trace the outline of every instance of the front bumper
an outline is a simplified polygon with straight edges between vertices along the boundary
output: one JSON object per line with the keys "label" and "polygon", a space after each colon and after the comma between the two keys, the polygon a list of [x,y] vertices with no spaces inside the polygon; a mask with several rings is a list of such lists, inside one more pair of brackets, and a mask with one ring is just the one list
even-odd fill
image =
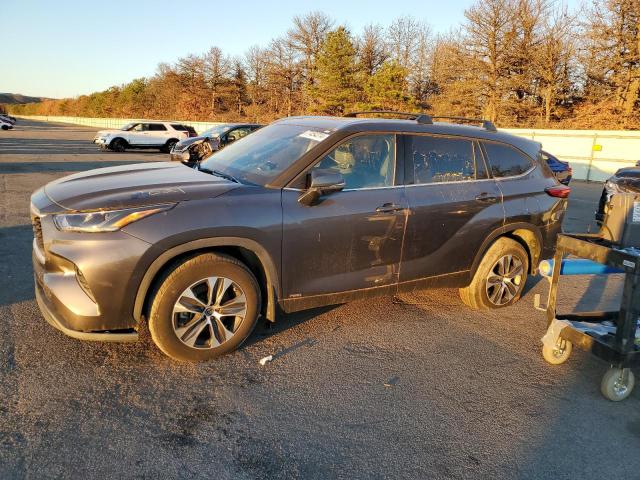
{"label": "front bumper", "polygon": [[133,317],[133,304],[139,281],[136,266],[139,260],[149,248],[149,244],[120,231],[101,234],[84,234],[58,231],[53,224],[52,215],[39,215],[33,218],[35,237],[32,258],[36,296],[40,309],[49,323],[69,336],[84,340],[114,341],[121,342],[137,340],[137,322]]}
{"label": "front bumper", "polygon": [[172,161],[187,162],[190,160],[190,153],[188,147],[187,149],[181,150],[172,149],[170,153],[170,160]]}
{"label": "front bumper", "polygon": [[46,300],[43,297],[43,293],[40,285],[36,282],[35,296],[38,306],[46,321],[52,326],[68,336],[74,338],[81,340],[90,341],[117,342],[133,342],[137,341],[138,337],[137,331],[123,332],[85,332],[73,330],[65,327],[61,320],[57,318],[55,314],[49,307]]}

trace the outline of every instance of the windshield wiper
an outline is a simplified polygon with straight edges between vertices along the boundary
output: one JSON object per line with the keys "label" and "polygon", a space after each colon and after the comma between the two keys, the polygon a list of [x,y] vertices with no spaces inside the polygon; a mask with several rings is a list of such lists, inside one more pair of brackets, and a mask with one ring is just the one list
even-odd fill
{"label": "windshield wiper", "polygon": [[210,174],[226,179],[235,183],[241,183],[239,180],[232,176],[218,170],[212,170],[198,166],[198,170],[203,172],[206,173]]}

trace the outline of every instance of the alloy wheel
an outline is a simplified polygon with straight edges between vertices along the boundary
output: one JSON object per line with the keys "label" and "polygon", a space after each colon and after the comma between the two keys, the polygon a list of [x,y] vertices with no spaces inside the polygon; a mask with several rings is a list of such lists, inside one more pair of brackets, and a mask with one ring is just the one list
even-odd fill
{"label": "alloy wheel", "polygon": [[517,256],[511,255],[505,255],[498,259],[490,271],[486,281],[486,293],[488,298],[491,303],[497,306],[503,306],[510,302],[518,293],[522,286],[522,282],[524,275],[524,270],[523,263]]}
{"label": "alloy wheel", "polygon": [[234,336],[246,316],[247,308],[245,294],[238,284],[228,278],[213,276],[197,281],[184,290],[174,305],[172,316],[172,324],[174,332],[179,340],[188,347],[202,349],[211,349],[216,348],[228,341]]}

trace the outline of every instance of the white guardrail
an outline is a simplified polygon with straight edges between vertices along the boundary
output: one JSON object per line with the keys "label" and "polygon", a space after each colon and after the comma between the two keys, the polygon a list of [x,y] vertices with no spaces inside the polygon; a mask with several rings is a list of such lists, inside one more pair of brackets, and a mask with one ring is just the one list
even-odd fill
{"label": "white guardrail", "polygon": [[[634,166],[640,159],[640,131],[573,130],[537,129],[500,129],[503,131],[540,142],[544,149],[561,159],[570,162],[573,169],[573,178],[582,180],[597,181],[604,181],[619,169],[623,167]],[[102,118],[70,117],[62,116],[21,116],[16,117],[40,121],[67,123],[100,128],[120,128],[128,123],[139,121],[150,121],[148,119]],[[207,129],[220,124],[220,122],[195,122],[178,120],[173,122],[193,126],[199,133]]]}

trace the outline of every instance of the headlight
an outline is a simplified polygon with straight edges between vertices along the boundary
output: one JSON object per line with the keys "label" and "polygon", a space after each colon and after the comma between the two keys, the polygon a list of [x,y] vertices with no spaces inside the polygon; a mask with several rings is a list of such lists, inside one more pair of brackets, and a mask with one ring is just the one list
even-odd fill
{"label": "headlight", "polygon": [[151,215],[173,208],[174,204],[167,205],[158,205],[124,209],[120,210],[108,210],[83,213],[65,214],[54,215],[53,219],[57,228],[62,231],[87,232],[107,232],[116,231],[131,223]]}
{"label": "headlight", "polygon": [[605,183],[605,188],[608,193],[611,194],[618,193],[621,191],[620,190],[619,186],[615,183],[609,180]]}

